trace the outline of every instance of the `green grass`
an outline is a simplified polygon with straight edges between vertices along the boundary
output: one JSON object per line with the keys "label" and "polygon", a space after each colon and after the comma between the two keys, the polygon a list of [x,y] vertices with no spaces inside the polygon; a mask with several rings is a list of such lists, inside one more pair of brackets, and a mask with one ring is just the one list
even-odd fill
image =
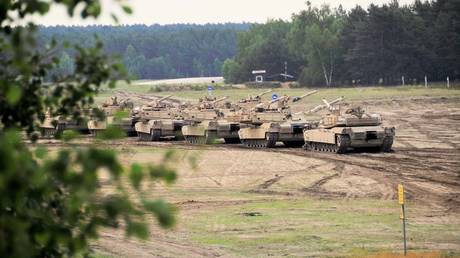
{"label": "green grass", "polygon": [[[324,98],[331,100],[340,96],[344,96],[348,100],[356,100],[382,98],[413,97],[430,96],[434,97],[445,96],[460,96],[460,86],[452,86],[449,90],[444,86],[438,85],[428,87],[420,86],[411,86],[379,87],[358,87],[336,88],[319,88],[320,92],[307,98],[310,101],[317,102]],[[267,89],[239,89],[228,86],[213,90],[213,95],[218,96],[228,96],[230,100],[238,100],[246,97],[250,95],[255,95],[265,91]],[[101,94],[96,98],[99,102],[111,95],[118,90],[136,93],[149,93],[152,86],[146,85],[129,85],[120,81],[115,89],[103,88]],[[176,97],[187,99],[197,99],[207,94],[207,91],[198,91],[188,90],[186,91],[164,91],[152,94],[161,95],[172,95]],[[284,89],[272,89],[279,95],[286,94],[292,96],[299,96],[309,91],[313,90],[313,88],[306,88]],[[265,96],[266,101],[270,99],[271,94]]]}
{"label": "green grass", "polygon": [[[322,200],[307,198],[306,199],[265,201],[228,207],[217,210],[203,212],[187,221],[194,241],[203,245],[223,248],[234,254],[244,256],[272,255],[281,256],[286,254],[307,256],[330,255],[356,255],[363,252],[392,251],[401,244],[401,223],[399,219],[399,209],[395,201],[357,200]],[[410,223],[408,227],[409,241],[412,250],[417,249],[423,250],[425,242],[440,243],[458,243],[460,239],[460,233],[455,227],[459,225]],[[259,212],[262,216],[244,216],[248,212]]]}

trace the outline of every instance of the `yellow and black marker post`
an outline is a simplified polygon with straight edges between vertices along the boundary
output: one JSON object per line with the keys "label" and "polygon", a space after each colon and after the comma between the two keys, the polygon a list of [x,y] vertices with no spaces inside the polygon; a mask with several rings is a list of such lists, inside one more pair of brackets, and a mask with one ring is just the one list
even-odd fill
{"label": "yellow and black marker post", "polygon": [[406,256],[407,254],[407,250],[406,231],[406,224],[405,205],[404,191],[404,187],[402,184],[398,184],[398,200],[401,207],[400,219],[402,220],[403,230],[404,255]]}

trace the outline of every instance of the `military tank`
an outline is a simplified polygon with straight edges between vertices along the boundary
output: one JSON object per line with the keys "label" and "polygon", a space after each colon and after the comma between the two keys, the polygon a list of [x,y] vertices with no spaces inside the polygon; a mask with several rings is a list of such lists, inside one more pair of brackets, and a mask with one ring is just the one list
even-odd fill
{"label": "military tank", "polygon": [[262,103],[262,97],[267,94],[272,92],[272,90],[268,90],[266,91],[261,93],[257,95],[252,96],[248,96],[248,97],[240,100],[235,104],[242,109],[249,110],[255,106],[256,105]]}
{"label": "military tank", "polygon": [[382,120],[380,114],[369,114],[359,107],[347,109],[344,113],[341,113],[340,108],[330,106],[330,113],[322,118],[317,128],[305,128],[304,133],[305,149],[314,151],[331,152],[341,154],[345,153],[351,149],[368,148],[376,148],[383,152],[390,152],[392,147],[395,131],[395,127],[386,127],[382,126]]}
{"label": "military tank", "polygon": [[212,143],[219,138],[223,138],[226,143],[239,143],[238,132],[240,126],[235,117],[238,111],[229,106],[225,105],[219,108],[218,105],[229,97],[224,97],[211,101],[202,102],[196,109],[189,110],[185,112],[184,119],[190,123],[182,128],[182,134],[187,142],[193,144],[208,144]]}
{"label": "military tank", "polygon": [[157,100],[155,100],[146,105],[142,106],[138,112],[139,121],[135,125],[135,130],[137,133],[140,140],[145,141],[158,141],[163,138],[169,138],[182,139],[181,129],[184,124],[184,121],[182,117],[181,109],[165,101],[172,96],[168,95]]}
{"label": "military tank", "polygon": [[[285,146],[294,147],[301,147],[303,144],[303,128],[307,122],[300,119],[293,121],[289,103],[291,99],[289,96],[283,96],[267,103],[262,103],[253,108],[245,118],[241,120],[241,123],[248,125],[239,130],[238,134],[241,141],[245,146],[253,148],[270,148],[275,146],[278,141],[283,142]],[[308,96],[314,94],[319,91],[311,91],[299,97],[292,98],[292,102],[296,102],[301,100]]]}
{"label": "military tank", "polygon": [[64,130],[71,130],[76,131],[83,134],[88,134],[89,132],[85,118],[81,118],[77,120],[63,115],[51,116],[50,112],[46,112],[44,120],[40,123],[39,128],[42,137],[47,138],[51,138],[59,136]]}
{"label": "military tank", "polygon": [[[125,99],[118,101],[117,97],[111,97],[110,100],[101,105],[98,109],[98,112],[102,112],[103,119],[98,118],[96,114],[93,114],[92,118],[87,123],[88,128],[92,135],[96,135],[100,132],[106,130],[108,125],[112,125],[117,127],[123,130],[130,136],[135,134],[134,126],[137,121],[137,117],[134,110],[134,104],[127,99]],[[120,118],[117,114],[124,111],[128,112],[128,116]]]}

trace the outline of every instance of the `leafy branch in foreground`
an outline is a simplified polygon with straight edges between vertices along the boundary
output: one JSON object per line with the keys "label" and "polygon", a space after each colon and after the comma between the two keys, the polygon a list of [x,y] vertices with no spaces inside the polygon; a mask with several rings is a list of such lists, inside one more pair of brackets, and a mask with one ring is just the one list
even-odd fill
{"label": "leafy branch in foreground", "polygon": [[[64,5],[70,16],[74,15],[77,5],[81,17],[97,17],[101,11],[99,0],[82,0],[64,1],[58,0],[0,0],[0,228],[0,255],[10,257],[63,257],[80,255],[87,256],[90,252],[90,240],[96,238],[100,228],[123,228],[128,236],[147,238],[149,234],[146,217],[152,214],[163,227],[171,227],[174,223],[174,207],[161,200],[150,200],[143,189],[160,180],[172,184],[177,174],[167,166],[167,157],[163,163],[148,167],[133,164],[127,172],[118,160],[115,151],[99,149],[93,146],[85,147],[69,144],[55,152],[50,153],[44,148],[26,144],[18,130],[26,130],[30,139],[36,140],[36,127],[48,111],[53,115],[71,116],[76,119],[83,117],[85,108],[93,103],[93,99],[104,83],[114,88],[116,80],[125,76],[123,67],[102,53],[102,44],[98,43],[91,48],[74,47],[73,73],[56,77],[51,74],[61,61],[55,55],[64,44],[53,43],[44,50],[36,47],[36,27],[33,23],[26,26],[13,26],[16,22],[20,23],[28,16],[35,14],[45,15],[52,5]],[[63,139],[70,140],[75,136],[71,133],[65,133]],[[124,12],[131,13],[130,8],[122,5]],[[45,83],[45,78],[51,78],[53,82]],[[109,138],[120,134],[111,133]]]}
{"label": "leafy branch in foreground", "polygon": [[[44,147],[31,150],[23,143],[19,134],[13,131],[7,131],[0,136],[0,200],[1,206],[0,217],[0,253],[13,257],[50,257],[71,256],[88,253],[89,240],[98,237],[98,229],[102,227],[117,228],[125,228],[127,235],[146,239],[149,235],[145,214],[155,216],[162,227],[171,227],[174,223],[174,208],[162,200],[149,200],[142,189],[142,183],[163,181],[173,183],[177,175],[164,164],[146,168],[134,163],[126,176],[122,166],[117,160],[115,152],[111,150],[103,150],[92,147],[60,150],[56,155],[51,155]],[[141,201],[135,203],[133,199]],[[126,178],[130,179],[128,184]]]}

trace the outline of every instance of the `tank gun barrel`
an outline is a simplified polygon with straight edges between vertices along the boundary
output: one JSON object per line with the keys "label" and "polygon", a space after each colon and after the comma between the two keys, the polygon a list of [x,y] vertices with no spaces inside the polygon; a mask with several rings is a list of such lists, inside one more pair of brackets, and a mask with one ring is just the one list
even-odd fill
{"label": "tank gun barrel", "polygon": [[312,91],[311,91],[299,97],[295,97],[293,98],[293,102],[297,102],[308,96],[312,95],[318,92],[318,90],[314,90]]}
{"label": "tank gun barrel", "polygon": [[323,99],[324,104],[319,105],[312,109],[306,112],[304,112],[305,115],[318,112],[319,111],[325,108],[330,108],[330,106],[335,104],[343,100],[344,98],[345,97],[340,97],[336,99],[330,102],[329,102],[325,99]]}
{"label": "tank gun barrel", "polygon": [[268,90],[257,95],[255,96],[257,97],[261,97],[267,94],[272,92],[274,90],[269,89],[271,90]]}
{"label": "tank gun barrel", "polygon": [[228,99],[228,96],[224,96],[226,97],[223,97],[219,99],[212,101],[211,104],[213,105],[217,103],[225,100]]}
{"label": "tank gun barrel", "polygon": [[159,99],[158,102],[161,102],[168,99],[172,97],[172,95],[169,95],[165,96]]}

